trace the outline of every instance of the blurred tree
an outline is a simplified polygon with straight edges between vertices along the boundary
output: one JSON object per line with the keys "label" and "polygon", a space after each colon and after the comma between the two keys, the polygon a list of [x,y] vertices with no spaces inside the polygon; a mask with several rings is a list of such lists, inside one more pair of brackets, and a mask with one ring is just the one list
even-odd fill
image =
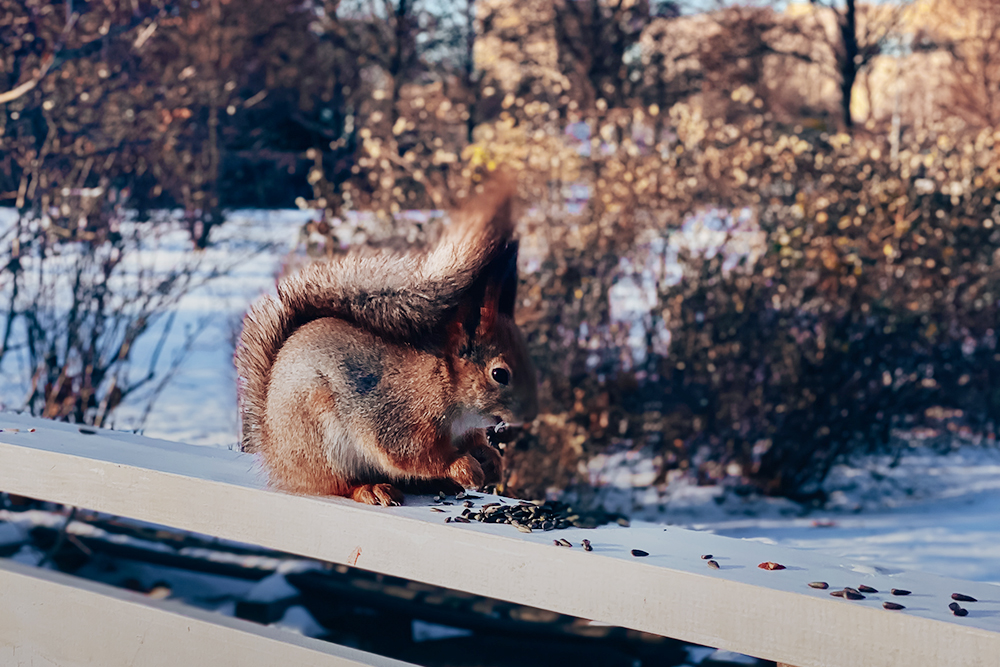
{"label": "blurred tree", "polygon": [[824,9],[832,14],[835,30],[822,29],[816,37],[827,39],[834,56],[834,69],[839,83],[841,116],[844,128],[849,131],[855,126],[851,109],[855,86],[859,77],[879,54],[883,53],[891,42],[898,37],[896,31],[904,17],[904,11],[912,0],[897,0],[875,4],[860,3],[855,0],[809,0],[812,5],[820,9]]}

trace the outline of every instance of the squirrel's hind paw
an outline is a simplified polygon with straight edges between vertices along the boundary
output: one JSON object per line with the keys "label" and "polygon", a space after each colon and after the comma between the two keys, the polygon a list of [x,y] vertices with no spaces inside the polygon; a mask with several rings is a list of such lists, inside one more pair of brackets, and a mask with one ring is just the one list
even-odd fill
{"label": "squirrel's hind paw", "polygon": [[355,487],[351,492],[350,497],[355,501],[372,505],[393,506],[403,505],[404,497],[402,492],[391,484],[385,483],[379,484],[368,484]]}

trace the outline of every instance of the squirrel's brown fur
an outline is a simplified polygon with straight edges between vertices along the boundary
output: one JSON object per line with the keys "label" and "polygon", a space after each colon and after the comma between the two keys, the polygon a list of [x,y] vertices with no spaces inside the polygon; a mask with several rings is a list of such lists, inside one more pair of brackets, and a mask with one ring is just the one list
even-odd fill
{"label": "squirrel's brown fur", "polygon": [[439,479],[446,485],[478,486],[498,479],[502,462],[486,441],[484,427],[499,421],[518,422],[533,419],[536,411],[535,373],[513,320],[517,245],[512,239],[512,182],[498,177],[453,217],[437,244],[425,252],[356,251],[334,259],[316,262],[278,283],[278,298],[264,297],[248,312],[236,356],[244,451],[261,453],[274,485],[292,492],[345,496],[375,504],[393,504],[403,500],[397,485],[416,480]]}

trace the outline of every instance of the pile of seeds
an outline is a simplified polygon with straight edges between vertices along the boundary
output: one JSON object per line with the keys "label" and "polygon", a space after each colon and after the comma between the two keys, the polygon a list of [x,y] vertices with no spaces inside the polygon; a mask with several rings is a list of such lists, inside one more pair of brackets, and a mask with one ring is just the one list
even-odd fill
{"label": "pile of seeds", "polygon": [[[455,498],[465,506],[460,515],[451,520],[460,522],[473,521],[509,524],[523,532],[544,531],[574,527],[581,528],[595,528],[599,526],[614,523],[627,527],[630,521],[622,515],[601,510],[578,510],[563,502],[550,500],[542,501],[518,501],[517,503],[489,502],[477,507],[471,501],[481,497],[460,493]],[[435,500],[442,504],[452,504],[444,500],[444,495],[439,495]]]}

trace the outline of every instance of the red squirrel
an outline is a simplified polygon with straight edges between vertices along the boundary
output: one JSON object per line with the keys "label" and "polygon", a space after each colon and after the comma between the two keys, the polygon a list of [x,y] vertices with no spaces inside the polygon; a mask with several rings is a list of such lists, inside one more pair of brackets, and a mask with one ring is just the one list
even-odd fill
{"label": "red squirrel", "polygon": [[477,488],[500,480],[503,460],[487,440],[486,430],[504,422],[514,425],[531,421],[537,415],[537,381],[524,338],[514,322],[518,244],[513,238],[513,184],[498,177],[482,188],[451,219],[438,242],[428,249],[405,251],[358,249],[332,259],[317,261],[278,282],[277,297],[264,296],[247,313],[235,358],[243,432],[241,449],[261,455],[272,486],[291,493],[340,496],[375,505],[401,505],[404,487],[429,480],[439,488]]}

